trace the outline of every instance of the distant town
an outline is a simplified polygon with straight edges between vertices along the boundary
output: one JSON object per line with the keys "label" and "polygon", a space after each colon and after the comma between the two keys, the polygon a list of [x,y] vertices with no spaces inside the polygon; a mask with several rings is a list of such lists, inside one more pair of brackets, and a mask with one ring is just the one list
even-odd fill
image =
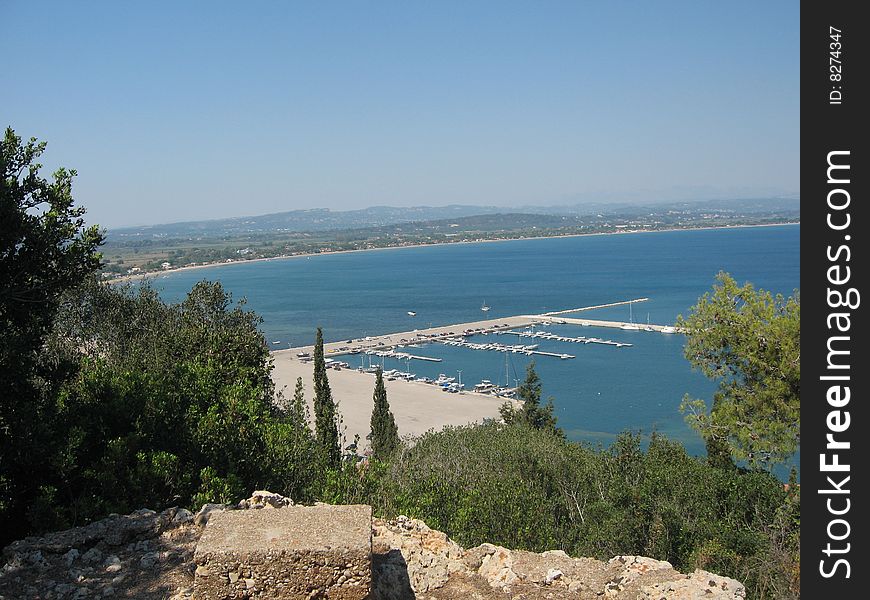
{"label": "distant town", "polygon": [[103,250],[104,260],[103,277],[107,279],[191,267],[260,259],[383,248],[560,236],[796,223],[800,220],[799,199],[763,199],[668,203],[645,205],[583,205],[526,209],[468,206],[398,208],[378,207],[355,211],[301,210],[254,217],[203,221],[110,230]]}

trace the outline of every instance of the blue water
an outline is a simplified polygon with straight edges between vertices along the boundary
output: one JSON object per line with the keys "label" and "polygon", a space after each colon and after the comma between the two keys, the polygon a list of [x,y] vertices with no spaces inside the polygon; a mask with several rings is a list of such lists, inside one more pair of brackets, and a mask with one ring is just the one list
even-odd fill
{"label": "blue water", "polygon": [[[553,311],[642,297],[651,299],[633,306],[634,321],[669,325],[711,287],[719,270],[774,292],[788,295],[800,286],[800,226],[786,226],[594,236],[407,248],[228,265],[169,274],[153,282],[167,300],[178,301],[199,279],[219,280],[237,298],[246,297],[249,307],[264,317],[263,329],[274,349],[313,343],[315,326],[322,326],[327,341],[505,316]],[[538,356],[535,365],[542,379],[545,396],[553,396],[560,425],[570,438],[608,444],[623,430],[658,431],[684,443],[690,452],[703,454],[703,443],[685,424],[677,408],[684,394],[709,398],[715,385],[691,370],[682,355],[682,336],[564,325],[549,330],[568,336],[595,336],[635,344],[629,348],[538,341],[540,349],[577,355],[572,361]],[[435,345],[412,349],[416,354],[442,357],[443,363],[411,362],[412,372],[433,377],[442,372],[457,378],[460,368],[467,387],[481,380],[521,379],[530,357],[512,354],[506,367],[504,354]],[[582,313],[591,318],[629,320],[627,305]],[[521,343],[515,336],[499,336],[495,342]],[[479,311],[483,301],[492,308],[487,314]],[[388,359],[387,368],[406,367]]]}

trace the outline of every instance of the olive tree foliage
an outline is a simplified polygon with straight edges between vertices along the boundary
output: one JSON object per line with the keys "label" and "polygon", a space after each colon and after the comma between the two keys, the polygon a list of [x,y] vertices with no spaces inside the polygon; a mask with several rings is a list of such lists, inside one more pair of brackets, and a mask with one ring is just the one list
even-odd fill
{"label": "olive tree foliage", "polygon": [[302,502],[313,500],[318,474],[310,460],[314,447],[300,392],[288,405],[274,395],[268,346],[259,328],[261,318],[234,301],[219,283],[199,282],[179,304],[166,304],[148,284],[132,287],[91,281],[65,294],[43,353],[46,361],[75,366],[54,395],[54,424],[50,424],[49,455],[39,472],[31,474],[35,489],[25,521],[30,532],[79,524],[112,512],[123,513],[145,506],[155,508],[178,505],[196,508],[204,502],[234,502],[254,489],[272,489]]}
{"label": "olive tree foliage", "polygon": [[741,286],[728,274],[720,272],[712,291],[700,298],[687,317],[677,319],[686,336],[684,354],[691,364],[709,378],[718,381],[719,385],[710,404],[701,399],[684,398],[681,409],[687,414],[687,421],[705,438],[710,455],[722,450],[738,461],[745,461],[752,466],[767,466],[787,459],[798,449],[800,430],[800,291],[788,298],[755,288],[749,282]]}
{"label": "olive tree foliage", "polygon": [[83,208],[75,206],[72,189],[75,170],[58,169],[49,181],[41,176],[38,159],[47,146],[33,138],[25,142],[8,127],[0,144],[0,328],[2,332],[0,339],[0,529],[8,535],[22,531],[21,514],[39,492],[37,475],[51,456],[52,425],[57,421],[51,393],[63,376],[42,360],[42,348],[54,321],[60,299],[65,291],[79,284],[86,276],[99,268],[100,255],[97,251],[104,239],[97,226],[86,227]]}

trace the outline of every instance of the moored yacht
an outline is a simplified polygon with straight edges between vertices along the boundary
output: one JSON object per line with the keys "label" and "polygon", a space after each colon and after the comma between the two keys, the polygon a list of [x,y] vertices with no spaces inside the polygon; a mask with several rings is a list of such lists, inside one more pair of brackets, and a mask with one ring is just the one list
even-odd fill
{"label": "moored yacht", "polygon": [[441,385],[441,386],[449,384],[454,382],[455,378],[451,377],[447,377],[444,373],[438,375],[438,378],[433,382],[437,385]]}
{"label": "moored yacht", "polygon": [[497,386],[490,381],[484,379],[479,383],[473,386],[472,391],[479,393],[489,393],[494,391]]}

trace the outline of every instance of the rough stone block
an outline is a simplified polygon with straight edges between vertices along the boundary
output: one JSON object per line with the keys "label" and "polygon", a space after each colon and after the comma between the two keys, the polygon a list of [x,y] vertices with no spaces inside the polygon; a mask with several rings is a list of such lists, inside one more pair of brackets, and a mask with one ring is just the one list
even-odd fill
{"label": "rough stone block", "polygon": [[226,511],[211,516],[195,551],[194,560],[196,564],[194,595],[195,600],[220,600],[242,598],[293,600],[298,599],[325,598],[332,600],[360,600],[368,596],[371,585],[371,507],[364,505],[336,506],[319,505],[315,506],[292,506],[276,509]]}

